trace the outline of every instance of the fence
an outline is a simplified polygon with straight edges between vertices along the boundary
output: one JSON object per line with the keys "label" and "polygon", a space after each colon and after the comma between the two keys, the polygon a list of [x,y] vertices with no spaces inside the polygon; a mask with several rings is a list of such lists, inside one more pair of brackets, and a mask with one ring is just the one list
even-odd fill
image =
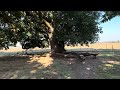
{"label": "fence", "polygon": [[[120,49],[120,43],[97,43],[93,44],[90,44],[89,47],[86,47],[88,48],[101,49]],[[87,48],[85,47],[87,46],[83,46],[83,47],[80,48]]]}
{"label": "fence", "polygon": [[84,46],[79,45],[74,47],[68,46],[66,46],[66,49],[73,51],[99,51],[100,49],[100,51],[104,49],[104,51],[120,51],[120,43],[119,42],[111,43],[101,43],[103,42],[99,43],[89,44],[89,47],[84,45]]}

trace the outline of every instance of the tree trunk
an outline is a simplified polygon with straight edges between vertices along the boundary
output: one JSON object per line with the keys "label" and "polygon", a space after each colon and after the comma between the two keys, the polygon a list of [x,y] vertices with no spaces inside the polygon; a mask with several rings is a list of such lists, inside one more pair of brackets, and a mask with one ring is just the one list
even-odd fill
{"label": "tree trunk", "polygon": [[58,39],[57,41],[53,35],[53,38],[50,43],[51,45],[51,52],[52,54],[57,53],[62,53],[66,51],[64,47],[65,47],[64,42],[65,41],[59,41],[58,43]]}
{"label": "tree trunk", "polygon": [[48,33],[49,37],[49,40],[51,48],[51,54],[57,53],[61,53],[66,51],[64,48],[64,41],[58,41],[55,36],[54,26],[55,28],[54,24],[53,26],[48,22],[45,20],[44,21],[45,23],[49,29],[49,35]]}

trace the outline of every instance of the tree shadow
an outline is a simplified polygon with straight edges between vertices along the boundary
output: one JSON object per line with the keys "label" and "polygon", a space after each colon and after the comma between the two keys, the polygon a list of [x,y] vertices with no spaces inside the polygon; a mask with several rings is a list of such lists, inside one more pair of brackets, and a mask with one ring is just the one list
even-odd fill
{"label": "tree shadow", "polygon": [[[96,64],[94,63],[99,63],[97,62],[101,60],[96,60],[99,58],[92,60],[94,59],[85,58],[88,59],[82,62],[81,61],[79,58],[74,58],[58,57],[52,57],[51,58],[50,53],[46,52],[39,52],[39,54],[34,53],[36,54],[23,55],[5,56],[1,56],[0,59],[0,79],[71,79],[76,78],[74,79],[80,78],[93,78],[93,71],[95,67],[96,69]],[[87,75],[86,73],[87,71]],[[91,74],[91,77],[90,76]]]}
{"label": "tree shadow", "polygon": [[0,59],[0,79],[59,79],[70,78],[70,74],[69,70],[70,72],[69,66],[64,62],[67,62],[58,58],[56,58],[50,57],[49,53],[41,53],[43,54],[35,55],[25,55],[9,56],[1,56]]}
{"label": "tree shadow", "polygon": [[120,56],[116,54],[116,55],[111,56],[107,55],[100,56],[100,58],[104,59],[101,61],[101,64],[97,71],[98,75],[99,73],[99,78],[106,79],[120,79]]}

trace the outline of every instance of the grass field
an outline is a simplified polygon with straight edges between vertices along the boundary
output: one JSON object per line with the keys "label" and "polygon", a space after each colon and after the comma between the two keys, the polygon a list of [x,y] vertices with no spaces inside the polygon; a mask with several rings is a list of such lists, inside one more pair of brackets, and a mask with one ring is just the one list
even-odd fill
{"label": "grass field", "polygon": [[73,47],[67,46],[65,47],[70,49],[71,48],[78,48],[82,49],[82,48],[95,49],[120,49],[120,43],[116,42],[114,43],[110,42],[112,43],[109,43],[105,42],[107,43],[101,42],[99,43],[89,44],[89,47],[84,45],[85,46],[78,45],[77,47]]}
{"label": "grass field", "polygon": [[[0,50],[0,79],[120,79],[120,50],[119,43],[95,43],[97,44],[93,44],[89,47],[83,46],[82,48],[81,46],[75,47],[66,47],[67,51],[86,51],[99,53],[99,54],[96,59],[94,59],[91,57],[86,57],[86,60],[82,62],[79,59],[75,58],[51,58],[49,53],[50,49],[42,49],[36,48],[31,51],[30,49],[28,52],[29,53],[33,54],[31,55],[23,55],[23,53],[24,53],[22,49],[17,47],[13,47],[8,50]],[[106,47],[107,44],[107,49]],[[46,56],[41,56],[44,55]]]}

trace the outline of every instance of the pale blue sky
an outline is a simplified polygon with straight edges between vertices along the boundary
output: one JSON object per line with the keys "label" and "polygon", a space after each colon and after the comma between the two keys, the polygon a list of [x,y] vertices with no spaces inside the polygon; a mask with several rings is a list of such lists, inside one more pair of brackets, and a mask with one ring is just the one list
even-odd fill
{"label": "pale blue sky", "polygon": [[110,19],[112,20],[105,23],[100,24],[101,28],[102,26],[103,33],[99,35],[100,37],[100,38],[99,42],[112,41],[118,41],[119,40],[120,42],[120,17],[116,17],[112,19]]}

